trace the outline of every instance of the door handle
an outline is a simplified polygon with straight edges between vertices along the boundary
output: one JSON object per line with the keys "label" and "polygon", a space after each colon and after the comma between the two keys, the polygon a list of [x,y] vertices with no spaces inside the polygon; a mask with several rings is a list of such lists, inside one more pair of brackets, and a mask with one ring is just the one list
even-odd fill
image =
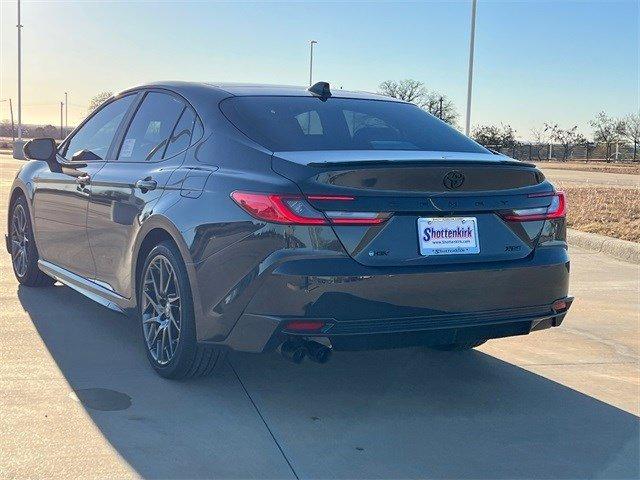
{"label": "door handle", "polygon": [[139,189],[144,193],[153,190],[157,188],[157,181],[154,180],[149,177],[147,177],[147,178],[139,180],[135,182],[135,187]]}
{"label": "door handle", "polygon": [[75,180],[79,185],[83,186],[90,183],[91,178],[90,175],[86,174],[82,174],[82,175],[76,177]]}

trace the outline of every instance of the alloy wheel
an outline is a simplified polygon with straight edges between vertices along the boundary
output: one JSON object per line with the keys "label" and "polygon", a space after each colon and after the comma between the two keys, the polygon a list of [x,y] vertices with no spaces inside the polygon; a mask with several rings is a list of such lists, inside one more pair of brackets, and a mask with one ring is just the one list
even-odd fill
{"label": "alloy wheel", "polygon": [[142,314],[143,330],[148,350],[155,361],[162,365],[169,363],[175,354],[180,340],[181,318],[181,304],[179,287],[177,277],[173,267],[168,259],[162,255],[156,255],[148,265],[144,274],[141,310]]}
{"label": "alloy wheel", "polygon": [[28,269],[28,251],[27,247],[29,242],[27,220],[26,212],[21,204],[17,204],[14,209],[11,222],[11,251],[13,267],[18,277],[24,277]]}

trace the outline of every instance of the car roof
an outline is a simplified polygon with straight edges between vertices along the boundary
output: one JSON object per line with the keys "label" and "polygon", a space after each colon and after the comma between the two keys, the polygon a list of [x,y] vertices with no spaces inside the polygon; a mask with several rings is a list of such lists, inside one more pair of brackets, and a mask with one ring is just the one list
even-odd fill
{"label": "car roof", "polygon": [[[308,90],[308,87],[300,86],[257,84],[214,82],[200,82],[167,81],[163,82],[155,82],[137,86],[120,93],[125,93],[129,91],[147,88],[163,88],[174,91],[188,98],[193,95],[199,96],[206,93],[213,94],[220,99],[233,96],[301,96],[312,97],[317,96]],[[375,93],[343,90],[339,88],[331,88],[332,97],[393,101],[402,102],[401,100]]]}

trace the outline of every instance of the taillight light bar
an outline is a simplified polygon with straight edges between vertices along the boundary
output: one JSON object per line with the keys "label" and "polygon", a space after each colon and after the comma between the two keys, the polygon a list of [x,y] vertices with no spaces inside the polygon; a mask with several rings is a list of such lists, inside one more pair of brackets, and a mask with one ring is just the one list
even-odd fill
{"label": "taillight light bar", "polygon": [[305,198],[299,195],[246,192],[235,191],[230,196],[238,205],[255,218],[272,223],[295,225],[375,225],[383,223],[391,216],[387,213],[339,211],[329,211],[321,212],[308,203],[307,199],[318,201],[350,201],[356,198],[348,196],[311,195]]}
{"label": "taillight light bar", "polygon": [[351,201],[356,199],[352,196],[340,195],[307,195],[307,199],[314,201]]}
{"label": "taillight light bar", "polygon": [[501,215],[504,220],[520,222],[546,220],[565,217],[567,209],[565,192],[560,191],[537,194],[530,194],[529,198],[538,197],[544,197],[549,196],[553,197],[551,203],[548,207],[544,207],[524,209],[517,209]]}

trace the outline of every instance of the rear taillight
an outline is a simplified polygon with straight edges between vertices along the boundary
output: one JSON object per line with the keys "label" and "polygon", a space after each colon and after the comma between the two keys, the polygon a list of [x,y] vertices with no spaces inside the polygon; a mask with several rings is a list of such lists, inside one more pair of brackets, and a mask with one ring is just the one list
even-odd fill
{"label": "rear taillight", "polygon": [[[242,208],[254,217],[272,223],[299,225],[374,225],[382,223],[388,219],[390,214],[386,213],[368,212],[334,211],[319,211],[307,202],[306,198],[298,195],[257,193],[236,191],[231,194],[232,199]],[[347,201],[354,200],[354,197],[340,196],[326,196],[314,195],[307,198],[317,201]]]}
{"label": "rear taillight", "polygon": [[552,193],[532,194],[528,197],[543,197],[550,196],[552,197],[550,205],[548,207],[544,207],[524,209],[517,209],[507,213],[501,214],[502,218],[508,221],[513,221],[520,222],[552,219],[566,217],[566,200],[564,192],[550,192]]}
{"label": "rear taillight", "polygon": [[308,225],[322,225],[326,224],[326,219],[322,213],[316,210],[301,197],[293,195],[285,195],[243,192],[236,191],[231,194],[232,199],[241,207],[251,215],[261,220],[273,223]]}

